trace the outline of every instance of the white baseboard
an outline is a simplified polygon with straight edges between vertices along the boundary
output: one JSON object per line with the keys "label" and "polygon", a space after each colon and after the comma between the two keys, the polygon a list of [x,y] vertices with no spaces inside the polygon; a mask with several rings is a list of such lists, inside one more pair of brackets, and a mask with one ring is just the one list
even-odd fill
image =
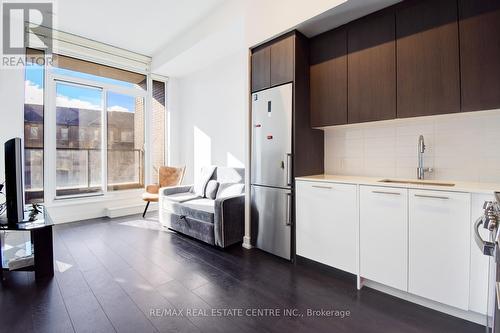
{"label": "white baseboard", "polygon": [[252,249],[253,247],[250,242],[250,237],[246,236],[244,236],[243,240],[242,247],[246,249]]}
{"label": "white baseboard", "polygon": [[367,279],[363,279],[363,286],[371,288],[408,301],[441,312],[469,321],[482,325],[486,325],[486,315],[481,314],[474,312],[460,309],[437,302],[428,299],[386,286],[376,282]]}
{"label": "white baseboard", "polygon": [[[110,218],[114,218],[142,213],[144,211],[146,203],[145,203],[141,205],[137,204],[138,205],[130,205],[119,207],[114,207],[106,208],[105,213],[106,216]],[[158,209],[158,204],[156,203],[150,203],[148,210],[148,213],[153,211],[157,211]]]}

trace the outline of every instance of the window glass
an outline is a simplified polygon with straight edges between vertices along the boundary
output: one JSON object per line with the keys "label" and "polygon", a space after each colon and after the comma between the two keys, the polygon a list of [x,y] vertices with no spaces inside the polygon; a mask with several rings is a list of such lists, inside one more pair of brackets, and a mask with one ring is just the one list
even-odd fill
{"label": "window glass", "polygon": [[[56,193],[58,197],[102,192],[102,141],[100,135],[94,136],[95,131],[100,133],[102,125],[102,106],[103,94],[102,89],[81,85],[56,82],[56,113],[57,129],[60,134],[56,149]],[[71,138],[70,132],[79,133]]]}
{"label": "window glass", "polygon": [[108,134],[107,155],[107,171],[108,191],[136,188],[142,188],[144,185],[144,98],[138,97],[111,92],[107,92],[107,130]]}
{"label": "window glass", "polygon": [[166,92],[166,86],[165,82],[157,81],[153,81],[152,87],[153,89],[152,93],[153,97],[152,104],[152,114],[151,135],[152,145],[151,143],[152,157],[151,172],[152,176],[155,181],[158,179],[158,172],[160,167],[166,164],[166,146],[165,148],[166,140],[166,127],[167,115],[165,94]]}

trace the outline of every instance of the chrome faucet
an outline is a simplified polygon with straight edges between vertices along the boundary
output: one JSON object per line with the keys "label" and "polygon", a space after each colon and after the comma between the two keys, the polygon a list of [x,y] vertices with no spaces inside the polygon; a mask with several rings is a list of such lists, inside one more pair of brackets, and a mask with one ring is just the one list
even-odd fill
{"label": "chrome faucet", "polygon": [[417,174],[417,178],[422,181],[425,177],[425,172],[429,173],[433,171],[432,168],[425,168],[424,165],[424,157],[423,155],[425,151],[426,147],[423,135],[419,135],[418,146],[418,161]]}

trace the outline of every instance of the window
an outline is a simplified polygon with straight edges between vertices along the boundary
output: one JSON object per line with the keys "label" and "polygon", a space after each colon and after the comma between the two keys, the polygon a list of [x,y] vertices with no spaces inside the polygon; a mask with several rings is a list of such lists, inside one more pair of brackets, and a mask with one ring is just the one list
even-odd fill
{"label": "window", "polygon": [[68,141],[69,135],[69,128],[67,128],[61,127],[60,130],[60,140],[64,141]]}
{"label": "window", "polygon": [[152,154],[152,164],[151,162],[152,169],[151,173],[154,180],[158,180],[158,175],[159,167],[166,164],[166,149],[165,145],[166,141],[166,123],[167,119],[165,94],[166,92],[166,86],[165,82],[154,80],[152,86],[152,93],[153,97],[152,104],[152,115],[151,134],[152,142],[151,146]]}
{"label": "window", "polygon": [[146,77],[144,75],[55,54],[54,59],[55,67],[51,69],[52,87],[55,98],[55,115],[56,130],[59,134],[56,146],[56,197],[62,197],[100,194],[109,191],[138,188],[142,188],[144,184],[144,125]]}
{"label": "window", "polygon": [[134,139],[133,137],[133,133],[134,132],[125,130],[121,132],[121,141],[124,142],[129,143],[133,143]]}
{"label": "window", "polygon": [[39,202],[43,201],[44,187],[43,181],[44,167],[44,142],[43,138],[44,120],[44,82],[45,78],[44,67],[36,63],[44,63],[36,60],[44,57],[44,52],[31,49],[26,49],[25,83],[24,124],[25,131],[24,135],[25,167],[25,174],[24,178],[25,184],[25,199],[26,203]]}
{"label": "window", "polygon": [[[86,141],[86,128],[78,128],[79,137],[79,141],[83,143],[84,145]],[[81,113],[81,110],[80,111]]]}
{"label": "window", "polygon": [[30,126],[30,131],[29,138],[32,140],[37,140],[39,137],[39,127],[35,125],[31,125],[33,126]]}
{"label": "window", "polygon": [[[152,172],[145,172],[145,133],[147,85],[147,75],[57,54],[52,54],[52,63],[47,68],[47,78],[45,78],[45,67],[36,64],[42,62],[35,57],[44,57],[44,53],[36,50],[26,49],[27,62],[25,80],[25,106],[24,117],[26,202],[43,201],[44,195],[48,195],[48,203],[57,198],[103,194],[107,192],[144,187],[145,176]],[[150,136],[153,140],[152,157],[153,177],[157,178],[157,169],[165,163],[165,83],[154,80],[154,100],[150,105],[156,109],[151,113],[154,125]],[[48,180],[44,189],[44,173]],[[44,171],[44,158],[48,162]],[[44,95],[49,97],[44,101]]]}

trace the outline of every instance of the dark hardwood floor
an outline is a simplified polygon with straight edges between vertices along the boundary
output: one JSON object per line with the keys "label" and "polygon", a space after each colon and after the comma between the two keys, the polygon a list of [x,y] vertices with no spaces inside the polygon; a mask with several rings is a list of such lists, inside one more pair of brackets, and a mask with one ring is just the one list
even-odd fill
{"label": "dark hardwood floor", "polygon": [[[0,332],[251,332],[485,332],[483,327],[389,296],[367,288],[357,292],[353,279],[313,265],[303,263],[295,265],[257,250],[244,250],[238,245],[223,251],[157,227],[153,218],[143,221],[137,216],[118,219],[98,219],[56,226],[54,243],[56,275],[53,280],[36,284],[32,273],[22,272],[6,273],[7,278],[0,290]],[[286,309],[298,308],[304,316],[271,316],[253,317],[244,315],[248,309]],[[347,317],[307,317],[307,308],[316,309],[335,309],[351,312]],[[243,309],[243,316],[201,316],[201,310],[211,313],[212,309]],[[165,309],[183,310],[182,316],[167,315]],[[154,308],[165,312],[152,315]],[[197,311],[188,316],[186,311],[193,309]]]}

